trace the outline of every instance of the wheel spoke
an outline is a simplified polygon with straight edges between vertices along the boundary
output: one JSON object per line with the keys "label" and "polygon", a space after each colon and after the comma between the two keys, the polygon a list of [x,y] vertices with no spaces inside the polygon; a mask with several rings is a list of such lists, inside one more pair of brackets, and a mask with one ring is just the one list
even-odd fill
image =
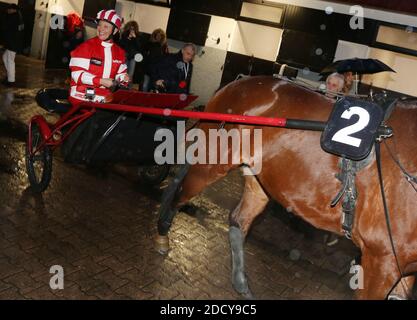
{"label": "wheel spoke", "polygon": [[34,135],[32,142],[32,148],[35,148],[33,149],[37,148],[40,136],[38,135],[40,134],[35,134],[37,135]]}
{"label": "wheel spoke", "polygon": [[48,185],[51,178],[51,152],[48,146],[43,144],[43,139],[40,133],[39,128],[37,124],[33,124],[32,129],[32,135],[31,144],[27,146],[26,151],[26,163],[27,171],[29,179],[31,186],[35,191],[40,192],[44,191]]}
{"label": "wheel spoke", "polygon": [[35,162],[39,161],[43,161],[44,158],[42,154],[38,154],[40,155],[36,155],[32,157],[33,161]]}

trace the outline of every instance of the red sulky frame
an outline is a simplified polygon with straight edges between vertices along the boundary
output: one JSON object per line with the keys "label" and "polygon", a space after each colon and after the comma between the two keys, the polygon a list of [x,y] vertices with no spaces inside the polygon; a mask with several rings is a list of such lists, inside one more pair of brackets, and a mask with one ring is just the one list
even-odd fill
{"label": "red sulky frame", "polygon": [[[282,118],[274,118],[233,114],[228,114],[193,111],[181,110],[197,98],[196,96],[187,96],[172,94],[158,94],[146,93],[135,91],[120,90],[112,96],[112,103],[106,103],[84,102],[73,106],[53,125],[48,124],[44,117],[38,115],[33,117],[30,122],[29,127],[28,145],[32,146],[32,133],[31,128],[34,123],[38,125],[40,129],[42,137],[42,142],[36,150],[29,150],[31,156],[33,155],[45,146],[49,146],[53,150],[60,146],[75,129],[83,122],[95,114],[96,110],[104,110],[120,112],[125,112],[183,118],[187,118],[226,123],[240,123],[250,125],[268,126],[309,130],[323,131],[325,126],[324,122],[301,120],[294,120]],[[62,136],[62,129],[69,126],[69,130]],[[163,106],[169,105],[173,107],[165,108]]]}

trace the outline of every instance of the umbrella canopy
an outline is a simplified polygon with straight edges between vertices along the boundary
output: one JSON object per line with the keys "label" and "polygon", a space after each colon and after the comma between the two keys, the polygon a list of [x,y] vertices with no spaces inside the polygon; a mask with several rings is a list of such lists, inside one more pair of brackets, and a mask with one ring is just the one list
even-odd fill
{"label": "umbrella canopy", "polygon": [[341,73],[350,72],[360,74],[373,74],[387,71],[392,72],[396,72],[378,59],[365,59],[355,58],[351,59],[341,60],[334,62],[322,70],[321,74],[329,74],[335,72]]}

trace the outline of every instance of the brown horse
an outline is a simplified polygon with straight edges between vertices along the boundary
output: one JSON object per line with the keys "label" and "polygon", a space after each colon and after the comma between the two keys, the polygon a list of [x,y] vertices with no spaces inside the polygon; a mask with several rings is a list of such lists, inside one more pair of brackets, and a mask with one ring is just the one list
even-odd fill
{"label": "brown horse", "polygon": [[[243,242],[253,221],[264,209],[271,197],[290,211],[318,228],[341,235],[341,205],[331,208],[331,200],[341,188],[341,183],[334,175],[339,172],[338,165],[339,157],[324,152],[320,146],[320,132],[263,127],[262,136],[263,142],[262,171],[255,176],[246,175],[243,195],[236,209],[231,213],[229,234],[231,246],[233,267],[232,281],[235,289],[243,295],[250,295],[247,279],[244,272],[244,261]],[[414,283],[414,275],[417,271],[417,194],[403,175],[383,144],[381,157],[386,194],[391,220],[392,233],[398,258],[399,269],[389,240],[375,158],[371,163],[357,174],[356,184],[359,195],[351,240],[361,249],[362,255],[361,261],[364,272],[364,289],[357,291],[357,297],[363,299],[385,299],[392,291],[404,297],[409,294]],[[231,83],[216,94],[207,105],[206,111],[223,113],[230,112],[237,114],[327,121],[335,101],[320,94],[288,82],[270,77],[253,77]],[[167,234],[175,211],[209,185],[223,177],[239,164],[213,165],[197,164],[183,170],[176,180],[179,189],[175,194],[176,186],[168,191],[161,207],[157,243],[162,251],[169,246]],[[393,128],[394,136],[387,141],[405,168],[412,173],[417,172],[417,104],[398,102],[387,124]],[[201,122],[199,127],[205,131],[218,128],[218,124]],[[225,130],[232,129],[255,128],[247,125],[226,124]],[[252,165],[243,158],[240,165]]]}

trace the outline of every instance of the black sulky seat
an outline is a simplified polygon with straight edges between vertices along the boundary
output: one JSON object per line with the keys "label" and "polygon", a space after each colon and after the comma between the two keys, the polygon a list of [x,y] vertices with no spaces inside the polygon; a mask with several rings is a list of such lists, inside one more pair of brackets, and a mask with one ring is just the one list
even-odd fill
{"label": "black sulky seat", "polygon": [[53,88],[51,89],[41,89],[37,94],[35,99],[38,105],[49,112],[54,113],[65,113],[72,107],[68,100],[69,93],[67,89],[59,89]]}

